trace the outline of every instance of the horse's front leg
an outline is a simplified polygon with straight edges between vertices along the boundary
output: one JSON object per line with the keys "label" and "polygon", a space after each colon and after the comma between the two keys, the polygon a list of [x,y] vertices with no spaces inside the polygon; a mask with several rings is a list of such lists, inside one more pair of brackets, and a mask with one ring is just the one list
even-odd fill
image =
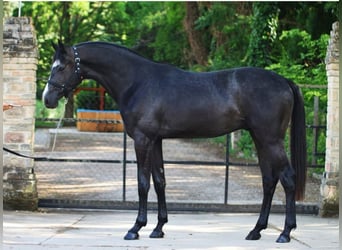
{"label": "horse's front leg", "polygon": [[162,148],[162,140],[157,140],[154,144],[152,152],[152,173],[154,185],[158,200],[158,223],[156,227],[151,234],[149,238],[161,238],[164,236],[164,232],[162,230],[164,224],[168,222],[167,209],[166,205],[165,190],[166,185],[164,169],[163,163]]}
{"label": "horse's front leg", "polygon": [[126,240],[134,240],[140,238],[138,233],[141,228],[147,224],[147,208],[148,192],[150,187],[151,167],[151,146],[152,144],[149,139],[145,137],[140,137],[142,138],[135,139],[135,148],[137,160],[138,174],[138,186],[139,204],[139,208],[138,215],[136,221],[134,225],[127,233],[124,238]]}

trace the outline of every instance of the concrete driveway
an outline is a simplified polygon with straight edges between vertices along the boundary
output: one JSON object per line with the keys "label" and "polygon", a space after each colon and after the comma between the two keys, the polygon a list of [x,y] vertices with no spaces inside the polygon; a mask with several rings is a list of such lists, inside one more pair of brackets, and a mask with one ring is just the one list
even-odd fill
{"label": "concrete driveway", "polygon": [[339,229],[338,218],[322,218],[312,215],[297,215],[298,228],[292,234],[291,243],[281,244],[275,242],[283,226],[284,220],[284,214],[271,214],[269,222],[269,228],[263,231],[261,240],[255,241],[246,241],[244,238],[253,227],[258,217],[258,214],[242,213],[169,213],[169,223],[164,226],[165,239],[150,239],[149,235],[156,224],[157,218],[156,211],[149,211],[149,224],[140,231],[140,239],[135,241],[126,241],[122,238],[136,219],[136,211],[122,211],[115,210],[111,211],[61,210],[48,210],[43,212],[27,212],[5,211],[3,217],[4,237],[3,249],[27,250],[54,249],[61,249],[65,250],[72,249],[134,249],[163,250],[182,249],[187,250],[194,249],[227,250],[232,249],[236,250],[243,249],[251,250],[282,249],[322,249],[326,250],[339,249],[338,236]]}

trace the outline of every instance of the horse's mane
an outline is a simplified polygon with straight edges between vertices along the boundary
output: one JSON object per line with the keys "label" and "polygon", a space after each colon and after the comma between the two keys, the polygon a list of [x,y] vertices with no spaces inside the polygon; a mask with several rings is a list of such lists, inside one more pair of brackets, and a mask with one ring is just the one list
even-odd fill
{"label": "horse's mane", "polygon": [[126,52],[131,53],[137,56],[153,62],[154,62],[153,60],[149,59],[144,56],[143,56],[137,52],[127,47],[113,43],[109,42],[97,41],[89,41],[87,42],[83,42],[76,45],[76,46],[89,45],[99,46],[112,47],[118,48]]}
{"label": "horse's mane", "polygon": [[158,64],[167,65],[171,67],[177,68],[179,68],[174,65],[164,62],[155,61],[144,56],[135,51],[134,50],[124,46],[109,42],[97,41],[90,41],[86,42],[83,42],[76,45],[77,46],[88,45],[92,45],[100,47],[112,47],[117,48],[123,51],[129,53],[127,54],[132,54],[139,57],[140,58],[148,61],[154,63]]}

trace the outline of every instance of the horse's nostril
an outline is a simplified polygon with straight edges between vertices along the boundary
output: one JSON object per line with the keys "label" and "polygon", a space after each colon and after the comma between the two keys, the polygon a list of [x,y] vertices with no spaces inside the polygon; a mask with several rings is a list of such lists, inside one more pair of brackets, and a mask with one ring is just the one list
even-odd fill
{"label": "horse's nostril", "polygon": [[49,101],[47,100],[49,99],[44,98],[44,104],[46,108],[53,108],[53,107]]}

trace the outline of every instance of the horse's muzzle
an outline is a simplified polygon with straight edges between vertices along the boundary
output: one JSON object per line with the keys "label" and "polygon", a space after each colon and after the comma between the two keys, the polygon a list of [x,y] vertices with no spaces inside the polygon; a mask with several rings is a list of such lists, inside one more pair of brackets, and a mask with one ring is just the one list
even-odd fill
{"label": "horse's muzzle", "polygon": [[45,107],[51,109],[55,109],[58,105],[58,101],[50,101],[49,98],[44,98],[43,100]]}

